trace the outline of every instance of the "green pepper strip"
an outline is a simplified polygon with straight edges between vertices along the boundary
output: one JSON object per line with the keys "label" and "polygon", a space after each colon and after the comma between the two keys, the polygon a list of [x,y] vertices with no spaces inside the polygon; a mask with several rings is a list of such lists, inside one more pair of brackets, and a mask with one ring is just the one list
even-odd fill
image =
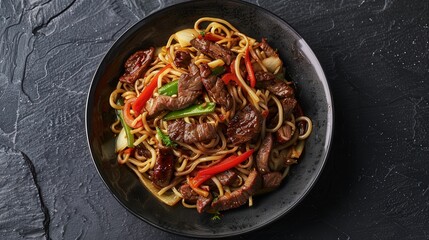
{"label": "green pepper strip", "polygon": [[161,95],[166,95],[171,96],[178,93],[178,80],[174,80],[174,81],[168,83],[164,85],[158,89],[158,93]]}
{"label": "green pepper strip", "polygon": [[158,134],[163,144],[168,147],[175,147],[178,145],[172,141],[169,137],[169,136],[164,134],[157,126],[156,128],[157,134]]}
{"label": "green pepper strip", "polygon": [[214,112],[216,104],[213,102],[208,102],[200,104],[191,106],[187,108],[171,112],[164,116],[164,120],[170,120],[187,117],[201,115]]}
{"label": "green pepper strip", "polygon": [[210,71],[212,71],[211,75],[217,76],[222,74],[226,71],[225,67],[221,66],[218,66],[214,68]]}
{"label": "green pepper strip", "polygon": [[[120,110],[116,110],[117,117],[118,117],[121,123],[121,124],[125,131],[127,139],[128,147],[130,148],[134,148],[134,136],[131,132],[131,128],[126,124],[124,120],[122,111]],[[123,99],[118,99],[117,102],[117,104],[122,106],[123,104]]]}

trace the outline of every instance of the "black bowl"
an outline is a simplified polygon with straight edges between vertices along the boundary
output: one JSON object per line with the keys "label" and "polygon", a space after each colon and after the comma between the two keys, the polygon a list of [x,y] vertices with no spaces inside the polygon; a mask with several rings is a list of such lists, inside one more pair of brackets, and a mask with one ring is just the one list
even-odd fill
{"label": "black bowl", "polygon": [[[234,1],[210,0],[181,3],[161,10],[145,18],[133,26],[118,39],[104,57],[93,79],[88,96],[86,112],[86,124],[87,136],[94,163],[101,177],[116,199],[127,209],[141,219],[152,225],[164,230],[181,235],[196,237],[220,237],[237,235],[257,229],[282,217],[301,201],[314,184],[321,172],[327,157],[331,141],[333,122],[333,108],[329,87],[322,69],[315,55],[303,39],[284,21],[266,10],[244,2]],[[285,64],[288,73],[300,89],[298,98],[305,112],[313,121],[314,129],[306,144],[305,153],[298,165],[294,166],[289,175],[278,190],[268,194],[254,197],[254,207],[245,207],[225,212],[220,221],[213,221],[209,214],[199,214],[193,209],[187,209],[181,206],[169,207],[155,199],[144,187],[134,173],[126,167],[117,165],[114,149],[114,137],[109,128],[115,117],[114,111],[109,106],[109,95],[114,88],[123,69],[123,64],[127,57],[138,49],[165,44],[169,36],[180,29],[191,28],[196,20],[204,15],[226,19],[242,32],[259,40],[265,36],[271,45],[276,48]]]}

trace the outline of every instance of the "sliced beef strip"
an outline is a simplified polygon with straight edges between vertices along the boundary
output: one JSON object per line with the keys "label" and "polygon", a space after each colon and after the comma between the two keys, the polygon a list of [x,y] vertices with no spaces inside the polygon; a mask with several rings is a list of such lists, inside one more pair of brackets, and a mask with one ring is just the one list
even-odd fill
{"label": "sliced beef strip", "polygon": [[185,127],[187,123],[182,120],[176,120],[178,121],[170,122],[169,123],[167,128],[168,130],[168,134],[171,139],[175,141],[184,142],[185,131]]}
{"label": "sliced beef strip", "polygon": [[273,74],[268,72],[258,71],[259,72],[255,72],[255,77],[257,81],[257,87],[269,90],[272,93],[281,98],[293,98],[294,96],[294,88],[289,85],[286,81],[278,79]]}
{"label": "sliced beef strip", "polygon": [[209,66],[208,65],[203,63],[199,66],[202,79],[201,79],[204,86],[207,91],[208,95],[214,99],[214,101],[224,107],[226,111],[230,110],[231,109],[233,105],[233,101],[232,97],[229,93],[224,82],[219,78],[217,76],[211,75],[211,71]]}
{"label": "sliced beef strip", "polygon": [[282,143],[284,143],[290,140],[292,136],[292,128],[291,126],[287,124],[283,124],[276,132],[276,138],[277,142]]}
{"label": "sliced beef strip", "polygon": [[[238,175],[234,170],[230,169],[216,175],[216,176],[220,183],[224,186],[229,186],[235,183],[238,179]],[[206,184],[211,187],[216,187],[215,183],[210,179],[207,182],[206,180]]]}
{"label": "sliced beef strip", "polygon": [[278,121],[278,107],[275,103],[274,105],[269,105],[268,108],[268,114],[266,118],[266,127],[269,128],[273,128],[277,125]]}
{"label": "sliced beef strip", "polygon": [[268,133],[263,140],[260,148],[257,154],[256,159],[257,170],[262,174],[269,173],[270,171],[269,166],[268,164],[271,151],[273,144],[273,138],[271,133]]}
{"label": "sliced beef strip", "polygon": [[199,195],[197,202],[196,202],[198,214],[199,213],[205,212],[207,209],[211,208],[211,204],[213,199],[213,197],[211,193],[208,193],[210,194],[206,197],[202,197],[204,196]]}
{"label": "sliced beef strip", "polygon": [[286,83],[286,81],[276,79],[265,88],[277,96],[281,98],[287,98],[294,97],[294,90],[291,86]]}
{"label": "sliced beef strip", "polygon": [[216,134],[216,129],[214,125],[210,123],[203,123],[199,124],[186,124],[185,127],[184,142],[187,143],[201,142],[215,138],[217,133]]}
{"label": "sliced beef strip", "polygon": [[[269,72],[259,71],[255,71],[255,77],[258,82],[266,82],[274,81],[276,79],[275,75]],[[261,85],[264,86],[266,85]],[[261,84],[263,83],[259,83]]]}
{"label": "sliced beef strip", "polygon": [[140,156],[145,156],[143,157],[150,158],[151,156],[151,152],[147,149],[146,148],[143,144],[139,144],[136,148],[136,150]]}
{"label": "sliced beef strip", "polygon": [[178,86],[178,97],[173,97],[162,95],[152,99],[146,104],[146,108],[150,117],[164,110],[170,110],[170,111],[182,109],[189,106],[201,95],[202,91],[202,86],[201,79],[197,65],[191,64],[190,67],[190,74],[182,74],[179,79]]}
{"label": "sliced beef strip", "polygon": [[171,111],[185,108],[191,105],[195,100],[198,96],[193,95],[187,96],[178,97],[174,98],[169,96],[163,95],[159,95],[159,96],[155,98],[150,102],[148,102],[148,112],[149,116],[153,116],[162,111],[167,110]]}
{"label": "sliced beef strip", "polygon": [[[201,78],[200,74],[199,69],[195,64],[190,64],[189,67],[190,77],[186,78],[187,77],[184,77],[181,82],[179,77],[178,88],[178,95],[181,96],[181,95],[196,94],[198,95],[202,93],[202,87]],[[182,78],[183,73],[180,77]]]}
{"label": "sliced beef strip", "polygon": [[196,38],[190,41],[191,45],[198,50],[204,54],[214,59],[220,59],[224,61],[226,65],[230,65],[232,61],[235,57],[234,53],[230,50],[214,42],[208,40]]}
{"label": "sliced beef strip", "polygon": [[274,49],[267,43],[266,38],[262,38],[260,45],[260,47],[265,53],[267,57],[274,56],[278,56],[278,55]]}
{"label": "sliced beef strip", "polygon": [[212,70],[211,69],[208,65],[209,64],[203,63],[202,63],[197,67],[199,67],[200,75],[203,78],[207,78],[212,74]]}
{"label": "sliced beef strip", "polygon": [[[279,152],[279,159],[282,159],[283,163],[283,167],[287,167],[289,166],[297,163],[297,160],[292,158],[291,155],[292,155],[292,151],[289,149],[284,149]],[[294,133],[297,134],[297,132]]]}
{"label": "sliced beef strip", "polygon": [[238,178],[238,174],[233,170],[227,170],[223,172],[216,175],[216,176],[221,184],[225,186],[229,186],[233,184]]}
{"label": "sliced beef strip", "polygon": [[214,210],[218,211],[222,211],[230,209],[239,207],[246,203],[249,197],[251,196],[262,187],[262,179],[259,173],[254,169],[249,175],[242,187],[236,190],[229,194],[226,194],[218,198],[217,200],[213,201],[211,205]]}
{"label": "sliced beef strip", "polygon": [[227,131],[228,142],[237,145],[248,141],[255,137],[260,133],[262,126],[263,117],[261,113],[250,104],[245,107],[236,113],[235,115],[228,124]]}
{"label": "sliced beef strip", "polygon": [[159,146],[156,150],[157,154],[157,157],[155,163],[153,174],[153,178],[152,180],[154,184],[160,187],[164,187],[168,185],[170,182],[173,176],[174,164],[173,160],[174,156],[172,149]]}
{"label": "sliced beef strip", "polygon": [[124,74],[118,79],[122,82],[132,84],[139,78],[144,75],[153,58],[155,50],[155,48],[151,47],[150,49],[138,51],[129,57],[124,64],[125,70]]}
{"label": "sliced beef strip", "polygon": [[259,190],[258,190],[256,194],[264,194],[268,192],[272,191],[279,187],[282,181],[282,173],[278,172],[279,171],[275,171],[263,175],[262,178],[262,183],[263,181],[262,188]]}
{"label": "sliced beef strip", "polygon": [[[291,118],[291,114],[293,111],[297,103],[297,100],[293,98],[281,98],[280,101],[282,106],[283,112],[284,120],[290,120]],[[267,124],[268,128],[273,128],[277,125],[279,118],[277,106],[273,107],[269,107],[269,113],[266,119]],[[286,126],[286,124],[283,124],[283,127],[276,132],[277,140],[280,138],[283,142],[288,140],[286,136],[290,132],[291,134],[291,128]]]}
{"label": "sliced beef strip", "polygon": [[290,114],[292,113],[297,103],[297,100],[294,98],[293,98],[287,97],[289,98],[284,98],[280,100],[281,104],[283,108],[283,112],[286,119],[289,119]]}
{"label": "sliced beef strip", "polygon": [[178,67],[185,68],[187,68],[191,62],[191,58],[190,54],[186,51],[182,51],[178,50],[180,51],[176,51],[174,60],[174,64]]}
{"label": "sliced beef strip", "polygon": [[272,190],[276,188],[281,184],[282,178],[282,174],[279,172],[269,172],[271,173],[267,173],[262,176],[263,180],[263,187],[261,187],[265,190]]}
{"label": "sliced beef strip", "polygon": [[182,195],[186,203],[191,204],[196,204],[199,197],[199,195],[193,190],[192,189],[189,185],[190,184],[183,184],[179,189],[179,191]]}
{"label": "sliced beef strip", "polygon": [[198,123],[191,124],[186,122],[182,120],[178,120],[168,124],[168,133],[171,139],[175,141],[183,142],[188,144],[198,142],[202,142],[216,137],[216,129],[214,125],[210,123]]}
{"label": "sliced beef strip", "polygon": [[[285,120],[289,120],[291,118],[290,114],[294,111],[296,104],[297,106],[297,100],[293,98],[285,98],[280,100],[283,109],[283,113]],[[292,127],[285,123],[284,123],[280,129],[276,132],[276,138],[278,142],[283,143],[284,143],[290,140],[292,136]]]}
{"label": "sliced beef strip", "polygon": [[179,188],[179,192],[183,195],[182,196],[186,203],[191,204],[196,204],[197,208],[197,211],[200,213],[204,212],[209,208],[211,207],[211,203],[213,199],[213,197],[211,193],[209,193],[208,197],[204,197],[196,193],[188,184],[184,184]]}

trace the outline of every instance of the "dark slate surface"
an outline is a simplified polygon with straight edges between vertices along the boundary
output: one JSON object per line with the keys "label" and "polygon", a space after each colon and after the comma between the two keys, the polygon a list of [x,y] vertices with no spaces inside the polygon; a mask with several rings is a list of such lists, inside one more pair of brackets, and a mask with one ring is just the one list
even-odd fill
{"label": "dark slate surface", "polygon": [[3,237],[10,239],[27,238],[40,238],[45,235],[49,236],[48,229],[44,227],[49,226],[49,219],[48,211],[41,196],[34,167],[29,159],[23,153],[15,151],[7,147],[0,146],[0,166],[2,170],[7,168],[7,171],[2,171],[2,176],[0,179],[0,197],[1,225],[2,227],[0,231]]}
{"label": "dark slate surface", "polygon": [[[295,27],[314,50],[324,68],[333,93],[336,117],[335,136],[332,153],[320,180],[307,198],[290,214],[273,224],[241,239],[257,239],[268,236],[275,239],[429,239],[429,75],[428,58],[429,2],[389,0],[379,1],[360,0],[356,1],[288,1],[261,0],[252,2],[275,13]],[[0,239],[184,239],[148,225],[127,212],[110,194],[97,174],[87,148],[84,124],[85,101],[91,78],[103,55],[119,35],[140,19],[156,10],[181,1],[142,1],[134,0],[112,1],[79,0],[55,1],[44,0],[26,1],[2,0],[0,6]]]}

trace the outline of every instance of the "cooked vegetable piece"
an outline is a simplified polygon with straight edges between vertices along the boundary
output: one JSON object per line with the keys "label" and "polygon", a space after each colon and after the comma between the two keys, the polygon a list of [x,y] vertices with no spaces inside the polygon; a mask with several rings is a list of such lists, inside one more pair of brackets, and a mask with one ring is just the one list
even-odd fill
{"label": "cooked vegetable piece", "polygon": [[158,78],[161,74],[162,73],[168,69],[171,68],[171,64],[168,64],[160,70],[151,81],[147,86],[145,86],[141,93],[137,98],[133,105],[132,104],[132,109],[137,113],[139,114],[144,107],[146,103],[152,96],[154,91],[157,86]]}
{"label": "cooked vegetable piece", "polygon": [[298,159],[301,155],[303,151],[305,143],[305,141],[301,140],[299,140],[296,145],[292,148],[292,156],[290,157]]}
{"label": "cooked vegetable piece", "polygon": [[181,46],[182,47],[186,47],[191,45],[190,41],[195,38],[199,36],[198,32],[193,29],[185,29],[175,33],[175,37]]}
{"label": "cooked vegetable piece", "polygon": [[178,145],[172,141],[169,137],[169,136],[165,134],[157,127],[156,129],[157,133],[159,136],[163,144],[167,147],[175,147]]}
{"label": "cooked vegetable piece", "polygon": [[210,32],[201,31],[199,35],[198,36],[199,39],[203,39],[215,42],[223,39],[223,37],[212,33]]}
{"label": "cooked vegetable piece", "polygon": [[248,73],[248,77],[250,82],[250,86],[253,88],[254,88],[256,84],[256,80],[252,64],[250,59],[249,48],[251,47],[247,47],[245,53],[245,61],[246,69]]}
{"label": "cooked vegetable piece", "polygon": [[158,89],[158,93],[162,95],[172,96],[173,95],[178,93],[178,80],[176,80],[162,86],[162,87]]}
{"label": "cooked vegetable piece", "polygon": [[212,102],[208,102],[200,104],[191,106],[187,108],[175,111],[173,111],[164,116],[164,120],[171,120],[181,118],[206,114],[211,113],[214,111],[216,104]]}
{"label": "cooked vegetable piece", "polygon": [[136,98],[132,98],[132,99],[127,100],[124,106],[123,110],[123,114],[124,120],[126,124],[133,128],[139,128],[143,126],[143,124],[141,120],[136,122],[133,126],[133,123],[135,119],[132,115],[131,112],[132,103],[133,104],[136,100]]}
{"label": "cooked vegetable piece", "polygon": [[225,67],[221,66],[218,66],[214,68],[210,71],[212,71],[211,75],[217,76],[222,74],[226,71]]}
{"label": "cooked vegetable piece", "polygon": [[253,154],[254,151],[255,150],[251,149],[238,156],[231,156],[225,159],[221,162],[220,163],[215,165],[199,171],[195,177],[191,179],[190,184],[193,188],[197,188],[198,187],[207,180],[211,178],[213,176],[219,173],[223,172],[236,166],[247,159]]}
{"label": "cooked vegetable piece", "polygon": [[150,191],[152,195],[162,202],[170,206],[174,206],[175,204],[181,200],[182,199],[171,191],[165,192],[164,194],[160,195],[158,194],[159,190],[152,182],[151,180],[142,176],[140,172],[138,172],[138,169],[134,168],[131,169],[136,173],[140,180],[146,188],[146,189]]}
{"label": "cooked vegetable piece", "polygon": [[123,150],[128,146],[126,133],[124,128],[122,128],[120,132],[116,138],[115,150],[117,153]]}
{"label": "cooked vegetable piece", "polygon": [[273,73],[279,68],[282,66],[282,62],[279,57],[273,56],[266,58],[262,60],[263,65],[266,67],[269,72]]}
{"label": "cooked vegetable piece", "polygon": [[[116,112],[118,119],[119,119],[124,131],[126,139],[127,139],[127,145],[129,148],[133,148],[134,146],[134,136],[131,132],[131,130],[129,126],[125,122],[123,114],[121,110],[117,110]],[[121,98],[117,100],[117,104],[119,105],[123,105],[123,98],[122,100]],[[119,139],[119,136],[118,137]]]}

